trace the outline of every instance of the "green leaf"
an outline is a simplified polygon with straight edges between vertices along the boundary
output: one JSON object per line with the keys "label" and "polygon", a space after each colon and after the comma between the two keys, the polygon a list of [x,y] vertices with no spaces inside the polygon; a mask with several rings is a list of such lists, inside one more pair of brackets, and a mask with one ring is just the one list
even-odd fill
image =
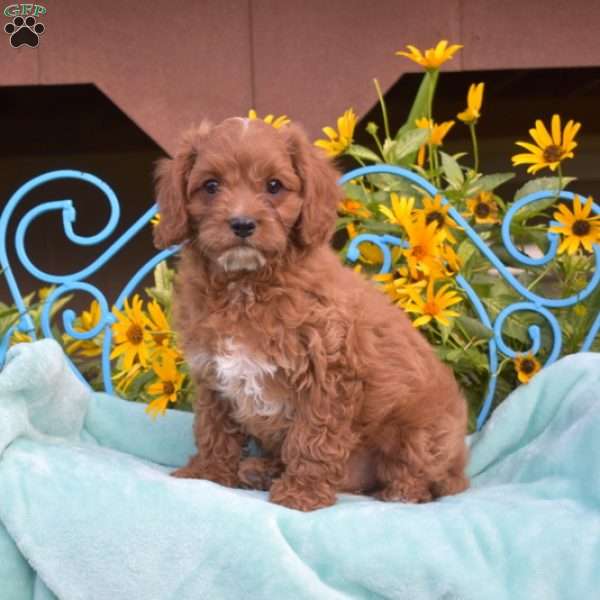
{"label": "green leaf", "polygon": [[347,182],[342,186],[348,199],[358,200],[364,203],[368,201],[367,194],[362,186]]}
{"label": "green leaf", "polygon": [[462,315],[456,318],[458,325],[463,328],[463,329],[468,336],[480,339],[490,339],[493,335],[493,331],[482,324],[481,321],[466,315]]}
{"label": "green leaf", "polygon": [[397,140],[401,137],[408,131],[415,128],[415,121],[420,118],[428,116],[429,97],[433,98],[438,78],[439,71],[432,71],[428,71],[424,75],[410,110],[406,121],[396,134],[395,139]]}
{"label": "green leaf", "polygon": [[464,175],[460,166],[456,159],[445,153],[440,151],[439,153],[442,159],[442,166],[444,174],[451,187],[457,190],[461,189],[464,182]]}
{"label": "green leaf", "polygon": [[396,161],[399,161],[406,156],[416,152],[422,144],[423,145],[429,137],[429,130],[427,129],[414,128],[404,132],[401,136],[397,138],[394,150],[394,157]]}
{"label": "green leaf", "polygon": [[521,224],[525,222],[529,219],[537,215],[542,213],[547,209],[556,203],[556,198],[547,198],[547,199],[536,201],[524,207],[516,213],[511,224],[511,230],[512,228],[512,223]]}
{"label": "green leaf", "polygon": [[473,182],[467,191],[467,196],[474,195],[482,191],[492,191],[501,185],[514,178],[516,174],[512,173],[496,173],[482,176]]}
{"label": "green leaf", "polygon": [[394,162],[394,157],[396,145],[396,142],[387,138],[383,142],[383,156],[386,163],[390,163]]}
{"label": "green leaf", "polygon": [[[543,177],[535,179],[529,181],[520,188],[519,188],[515,194],[514,200],[516,201],[525,196],[532,193],[542,191],[551,191],[555,192],[559,191],[558,187],[559,181],[559,177]],[[561,189],[565,189],[567,185],[576,180],[578,178],[572,177],[563,177],[560,179],[561,185]]]}
{"label": "green leaf", "polygon": [[352,144],[346,151],[346,153],[359,158],[362,160],[365,160],[377,163],[381,163],[382,159],[370,149],[360,145],[356,144]]}
{"label": "green leaf", "polygon": [[414,191],[409,181],[401,177],[387,174],[375,174],[367,176],[367,180],[376,187],[384,191],[389,192],[393,191],[408,195],[413,195]]}

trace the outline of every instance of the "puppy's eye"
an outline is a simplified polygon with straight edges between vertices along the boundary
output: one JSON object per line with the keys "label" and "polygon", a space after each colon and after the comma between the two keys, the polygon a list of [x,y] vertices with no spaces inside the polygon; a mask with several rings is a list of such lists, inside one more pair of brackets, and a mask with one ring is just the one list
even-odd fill
{"label": "puppy's eye", "polygon": [[219,190],[220,185],[218,180],[214,179],[209,179],[203,183],[202,187],[208,194],[212,195],[216,194]]}
{"label": "puppy's eye", "polygon": [[281,181],[277,179],[270,179],[267,183],[266,188],[267,192],[271,194],[277,194],[282,188],[283,190],[283,185]]}

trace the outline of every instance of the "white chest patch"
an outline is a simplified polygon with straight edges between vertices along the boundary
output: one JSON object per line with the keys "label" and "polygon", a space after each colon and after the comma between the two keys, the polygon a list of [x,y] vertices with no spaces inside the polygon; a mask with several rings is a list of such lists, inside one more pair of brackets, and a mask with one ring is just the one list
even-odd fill
{"label": "white chest patch", "polygon": [[266,417],[276,415],[284,409],[283,403],[268,398],[264,389],[265,378],[273,376],[277,370],[276,366],[266,361],[253,357],[231,339],[227,339],[225,343],[225,352],[213,358],[214,369],[217,389],[231,401],[234,408],[234,416],[237,420],[242,421],[258,416]]}

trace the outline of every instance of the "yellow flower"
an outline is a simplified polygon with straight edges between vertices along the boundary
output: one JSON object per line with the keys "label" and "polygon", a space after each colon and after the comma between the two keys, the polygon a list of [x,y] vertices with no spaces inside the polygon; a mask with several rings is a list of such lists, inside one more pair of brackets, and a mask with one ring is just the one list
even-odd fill
{"label": "yellow flower", "polygon": [[413,197],[399,196],[393,192],[390,195],[391,209],[383,204],[378,205],[380,212],[385,215],[390,223],[405,227],[405,223],[410,222],[412,218],[415,200]]}
{"label": "yellow flower", "polygon": [[559,254],[566,250],[570,256],[575,254],[581,245],[587,252],[592,252],[592,244],[596,243],[600,243],[600,215],[590,216],[593,200],[590,196],[583,207],[579,196],[575,196],[572,213],[564,203],[558,206],[559,210],[554,213],[554,217],[561,225],[549,227],[550,232],[561,234],[564,237],[558,249]]}
{"label": "yellow flower", "polygon": [[430,135],[427,141],[420,147],[418,152],[417,163],[419,166],[423,166],[425,161],[425,149],[427,145],[441,146],[445,137],[453,126],[455,122],[453,121],[447,121],[437,125],[433,120],[423,117],[415,120],[416,128],[429,129]]}
{"label": "yellow flower", "polygon": [[404,308],[409,304],[412,296],[416,292],[420,292],[427,284],[426,279],[420,279],[416,281],[412,281],[406,267],[400,267],[391,273],[374,275],[372,279],[381,284],[382,291],[388,295],[394,303]]}
{"label": "yellow flower", "polygon": [[450,276],[455,274],[459,272],[461,267],[461,260],[452,247],[446,244],[442,245],[442,258],[444,262],[443,266],[444,267],[444,272],[442,276]]}
{"label": "yellow flower", "polygon": [[[276,118],[273,114],[269,114],[262,119],[265,123],[270,124],[276,129],[278,129],[283,126],[291,122],[289,118],[285,115],[282,115]],[[260,119],[254,109],[250,109],[248,113],[248,119],[253,120]]]}
{"label": "yellow flower", "polygon": [[12,335],[11,340],[11,345],[15,345],[21,343],[27,343],[33,341],[30,335],[22,332],[18,330],[15,330]]}
{"label": "yellow flower", "polygon": [[348,214],[363,218],[368,218],[372,216],[372,213],[365,207],[363,203],[357,200],[347,198],[341,202],[338,208],[339,212],[343,214]]}
{"label": "yellow flower", "polygon": [[420,292],[412,294],[412,302],[407,305],[406,311],[422,315],[413,321],[414,327],[419,327],[428,323],[433,320],[444,326],[449,325],[449,318],[459,316],[459,313],[448,308],[461,302],[461,298],[455,290],[448,291],[450,284],[443,285],[438,291],[434,293],[434,281],[430,280],[427,286],[426,298],[423,299]]}
{"label": "yellow flower", "polygon": [[323,131],[329,139],[320,139],[314,142],[314,145],[319,147],[325,150],[328,156],[333,157],[343,153],[349,147],[353,140],[353,135],[355,127],[358,118],[350,107],[337,121],[337,131],[331,127],[324,127]]}
{"label": "yellow flower", "polygon": [[482,191],[476,196],[467,199],[466,203],[468,211],[466,216],[473,216],[476,223],[482,224],[489,223],[491,224],[500,222],[498,215],[498,206],[491,192],[487,191]]}
{"label": "yellow flower", "polygon": [[433,120],[431,120],[426,117],[421,117],[423,118],[416,119],[415,123],[418,128],[426,129],[430,129],[430,136],[426,143],[426,144],[437,145],[442,145],[444,138],[455,123],[455,121],[447,121],[437,125]]}
{"label": "yellow flower", "polygon": [[181,372],[178,371],[174,360],[172,356],[165,354],[159,360],[153,361],[152,366],[153,371],[158,376],[158,381],[148,386],[147,389],[148,393],[156,398],[147,405],[146,410],[154,419],[159,413],[164,414],[169,402],[175,403],[177,399],[177,395],[181,388],[184,376]]}
{"label": "yellow flower", "polygon": [[484,82],[477,84],[471,84],[468,91],[467,98],[467,108],[462,112],[457,115],[457,118],[467,124],[474,124],[480,117],[480,112],[484,89]]}
{"label": "yellow flower", "polygon": [[527,172],[534,174],[538,171],[547,167],[555,171],[563,160],[574,157],[573,151],[577,144],[574,139],[581,126],[580,122],[576,123],[572,120],[568,121],[563,131],[561,127],[560,115],[556,114],[552,117],[551,126],[552,136],[548,131],[541,120],[536,120],[535,127],[528,131],[536,144],[521,141],[515,143],[530,152],[514,155],[512,159],[513,165],[528,164]]}
{"label": "yellow flower", "polygon": [[142,310],[142,301],[136,293],[133,299],[131,306],[125,301],[123,313],[114,307],[113,312],[117,318],[117,322],[112,327],[115,337],[115,347],[110,355],[111,359],[124,355],[123,369],[129,371],[137,359],[143,366],[147,366],[150,350],[150,344],[152,338],[148,329],[149,320]]}
{"label": "yellow flower", "polygon": [[[359,245],[360,256],[360,260],[366,263],[378,265],[383,262],[383,256],[382,252],[377,245],[370,242],[364,242]],[[350,240],[351,240],[359,234],[354,223],[350,223],[345,227]],[[392,260],[395,262],[400,257],[402,252],[400,248],[394,247],[391,252]]]}
{"label": "yellow flower", "polygon": [[524,384],[528,383],[541,368],[540,364],[531,353],[518,356],[514,359],[514,365],[519,381]]}
{"label": "yellow flower", "polygon": [[[100,356],[102,352],[102,348],[101,344],[93,339],[85,340],[74,339],[69,336],[65,335],[64,338],[67,353],[72,354],[78,353],[85,357],[95,357]],[[101,313],[100,306],[97,300],[93,300],[88,310],[84,310],[79,317],[79,324],[72,328],[77,332],[84,333],[96,327],[100,321]]]}
{"label": "yellow flower", "polygon": [[116,387],[117,392],[125,393],[129,387],[133,382],[139,374],[143,373],[143,366],[139,363],[135,363],[130,370],[123,370],[116,372],[113,376],[113,380],[117,382]]}
{"label": "yellow flower", "polygon": [[55,287],[56,286],[47,286],[39,289],[37,293],[39,298],[41,302],[44,302],[50,294],[50,293],[54,291]]}
{"label": "yellow flower", "polygon": [[405,228],[407,235],[409,247],[403,251],[410,273],[410,277],[415,281],[418,277],[418,271],[428,275],[439,266],[439,258],[441,254],[441,247],[443,240],[443,233],[437,229],[437,223],[432,222],[427,224],[422,214],[412,223],[406,223]]}
{"label": "yellow flower", "polygon": [[427,195],[423,197],[423,209],[417,209],[416,213],[424,216],[426,224],[435,223],[438,231],[442,233],[442,239],[453,243],[457,242],[449,228],[459,228],[454,220],[449,217],[448,214],[450,204],[442,205],[442,197],[436,194],[433,199]]}
{"label": "yellow flower", "polygon": [[156,300],[153,300],[147,304],[147,308],[149,315],[148,325],[153,339],[157,346],[168,345],[172,332],[171,328],[166,316],[161,307]]}
{"label": "yellow flower", "polygon": [[435,48],[429,48],[423,53],[413,45],[407,45],[409,52],[403,51],[398,51],[394,54],[406,57],[428,70],[436,70],[444,63],[452,58],[456,52],[464,46],[458,44],[448,45],[448,40],[442,40],[437,44]]}

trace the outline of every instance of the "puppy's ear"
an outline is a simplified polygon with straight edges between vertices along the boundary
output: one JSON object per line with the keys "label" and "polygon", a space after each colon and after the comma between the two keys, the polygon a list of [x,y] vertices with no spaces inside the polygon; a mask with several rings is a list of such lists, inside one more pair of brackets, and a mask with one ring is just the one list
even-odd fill
{"label": "puppy's ear", "polygon": [[337,213],[337,206],[343,198],[343,191],[337,183],[340,174],[334,166],[326,157],[322,151],[311,144],[302,128],[295,124],[291,124],[281,130],[287,137],[288,148],[295,168],[302,181],[302,195],[304,199],[299,220],[297,224],[300,244],[304,246],[313,246],[327,243],[333,235]]}
{"label": "puppy's ear", "polygon": [[162,159],[158,161],[155,172],[156,191],[160,214],[160,222],[155,226],[153,234],[155,247],[162,249],[180,243],[189,238],[191,233],[188,214],[186,208],[188,179],[198,154],[198,146],[202,139],[208,135],[212,127],[209,122],[203,121],[200,126],[189,130],[183,136],[178,151],[173,159]]}

